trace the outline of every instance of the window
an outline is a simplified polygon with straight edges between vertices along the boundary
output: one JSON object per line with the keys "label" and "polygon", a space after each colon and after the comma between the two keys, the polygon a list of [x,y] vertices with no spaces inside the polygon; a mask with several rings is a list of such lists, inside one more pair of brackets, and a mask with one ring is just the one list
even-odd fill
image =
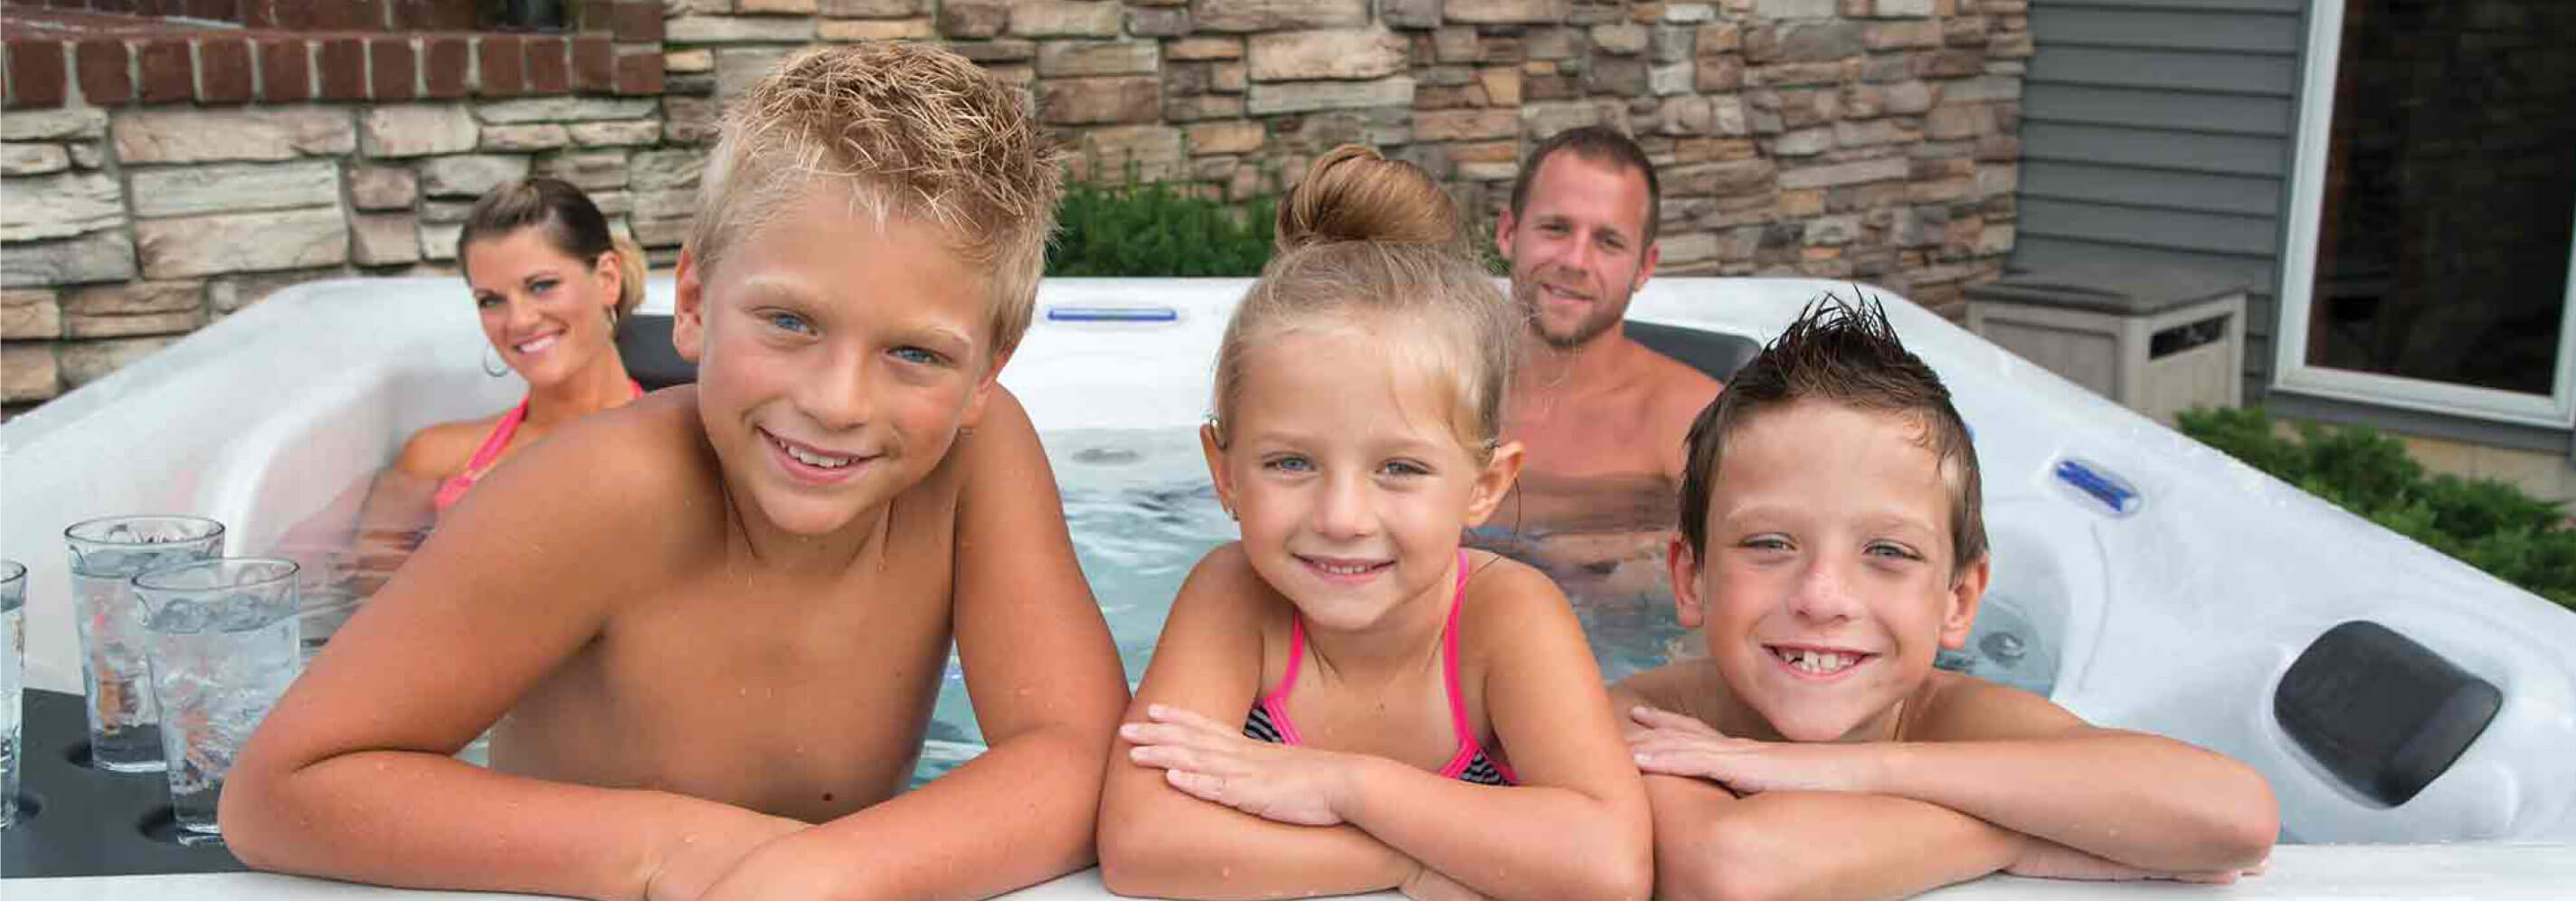
{"label": "window", "polygon": [[2576,35],[2576,3],[2551,0],[2315,0],[2284,267],[2277,387],[2284,391],[2559,428],[2576,424],[2576,340],[2568,315],[2576,261],[2576,57],[2562,46]]}

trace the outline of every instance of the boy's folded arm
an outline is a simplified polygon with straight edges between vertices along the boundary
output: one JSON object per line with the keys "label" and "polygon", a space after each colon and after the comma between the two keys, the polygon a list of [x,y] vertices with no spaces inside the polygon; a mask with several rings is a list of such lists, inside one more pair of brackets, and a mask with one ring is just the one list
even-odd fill
{"label": "boy's folded arm", "polygon": [[832,822],[796,843],[826,843],[846,850],[839,859],[864,861],[851,871],[850,897],[980,897],[1050,879],[1090,865],[1101,768],[1127,694],[1115,646],[1075,558],[1054,481],[1034,428],[1015,398],[996,385],[972,435],[961,435],[951,454],[961,480],[953,555],[953,633],[977,720],[990,750],[926,787]]}
{"label": "boy's folded arm", "polygon": [[542,677],[598,634],[610,604],[645,567],[600,567],[596,560],[633,558],[650,537],[637,528],[631,466],[601,465],[597,431],[576,425],[500,467],[333,640],[262,724],[233,769],[220,814],[233,853],[256,867],[388,884],[537,892],[607,898],[640,897],[664,850],[682,848],[692,834],[722,845],[719,835],[777,828],[771,818],[719,804],[659,792],[566,785],[490,772],[450,758]]}
{"label": "boy's folded arm", "polygon": [[[1317,827],[1276,823],[1191,796],[1167,784],[1165,770],[1136,763],[1129,756],[1136,745],[1120,737],[1111,747],[1105,766],[1097,837],[1103,882],[1121,895],[1218,899],[1345,894],[1386,889],[1402,884],[1420,865],[1360,829],[1348,825]],[[1178,593],[1126,721],[1143,723],[1149,705],[1160,704],[1190,710],[1219,721],[1238,722],[1258,693],[1262,647],[1258,598],[1268,591],[1235,546],[1214,550],[1195,567]]]}
{"label": "boy's folded arm", "polygon": [[1919,741],[1881,746],[1876,790],[1927,801],[2110,860],[2156,872],[2190,873],[2245,869],[2266,858],[2278,832],[2278,808],[2266,781],[2250,767],[2222,755],[2160,736],[2094,727],[2038,696],[1961,677],[1925,715]]}
{"label": "boy's folded arm", "polygon": [[1688,776],[1648,775],[1645,783],[1653,805],[1657,897],[1679,901],[1820,898],[1844,899],[1899,898],[1985,875],[2011,866],[2029,838],[1938,805],[1892,796],[1837,792],[1772,791],[1739,799],[1717,784]]}
{"label": "boy's folded arm", "polygon": [[1460,656],[1491,659],[1485,670],[1485,703],[1498,741],[1520,782],[1505,789],[1471,784],[1375,758],[1364,765],[1347,817],[1401,852],[1490,897],[1579,898],[1644,898],[1651,888],[1652,864],[1647,802],[1579,624],[1561,594],[1537,570],[1503,560],[1479,573],[1459,626]]}

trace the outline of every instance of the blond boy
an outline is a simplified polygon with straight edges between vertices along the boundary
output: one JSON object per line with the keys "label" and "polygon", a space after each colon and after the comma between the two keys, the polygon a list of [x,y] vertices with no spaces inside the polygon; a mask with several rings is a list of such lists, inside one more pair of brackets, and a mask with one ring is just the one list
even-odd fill
{"label": "blond boy", "polygon": [[[983,897],[1088,865],[1097,779],[1125,693],[1113,646],[1074,560],[1049,469],[1027,415],[994,379],[1027,325],[1059,181],[1013,92],[954,55],[916,45],[821,50],[792,60],[736,102],[703,180],[700,215],[678,266],[675,344],[699,366],[699,381],[573,424],[491,474],[316,662],[249,743],[221,809],[233,851],[257,867],[386,884],[624,898]],[[954,637],[989,752],[926,787],[904,794]],[[448,757],[497,720],[490,771]]]}
{"label": "blond boy", "polygon": [[2277,808],[2263,779],[2240,762],[2159,736],[2095,728],[2039,696],[1932,667],[1938,650],[1963,647],[1989,576],[1976,454],[1939,378],[1899,344],[1882,311],[1830,302],[1813,309],[1742,370],[1690,430],[1681,533],[1669,549],[1677,612],[1684,627],[1704,627],[1708,656],[1637,675],[1614,687],[1614,700],[1636,720],[1629,743],[1647,782],[1655,822],[1659,895],[1668,898],[1895,898],[1998,871],[2065,878],[2230,880],[2263,862],[2277,830]]}

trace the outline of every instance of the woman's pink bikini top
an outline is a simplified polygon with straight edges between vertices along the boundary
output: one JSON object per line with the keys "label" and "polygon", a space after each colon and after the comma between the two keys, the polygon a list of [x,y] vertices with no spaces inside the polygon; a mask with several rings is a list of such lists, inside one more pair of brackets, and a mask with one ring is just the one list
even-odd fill
{"label": "woman's pink bikini top", "polygon": [[[504,415],[460,474],[442,482],[433,499],[434,509],[442,512],[460,500],[496,462],[527,414],[527,399],[523,401]],[[643,397],[644,391],[639,383],[630,381],[635,397]]]}
{"label": "woman's pink bikini top", "polygon": [[[1518,782],[1508,765],[1487,755],[1475,739],[1461,693],[1457,656],[1458,613],[1463,604],[1468,569],[1466,551],[1459,550],[1455,595],[1442,634],[1443,667],[1447,698],[1458,747],[1450,762],[1439,771],[1440,776],[1477,784],[1513,785]],[[1275,691],[1258,699],[1248,714],[1243,730],[1245,737],[1267,742],[1294,745],[1303,743],[1284,706],[1297,678],[1304,653],[1303,619],[1293,615],[1289,658],[1280,684]]]}

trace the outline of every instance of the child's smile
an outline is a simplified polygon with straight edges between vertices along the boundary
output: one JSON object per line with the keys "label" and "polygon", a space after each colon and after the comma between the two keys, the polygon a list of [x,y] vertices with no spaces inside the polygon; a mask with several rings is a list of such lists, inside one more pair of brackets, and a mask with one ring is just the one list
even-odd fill
{"label": "child's smile", "polygon": [[1385,346],[1368,332],[1351,327],[1291,332],[1246,351],[1243,381],[1224,431],[1226,447],[1207,449],[1220,493],[1242,522],[1244,549],[1258,571],[1322,628],[1361,629],[1414,599],[1447,600],[1452,562],[1471,503],[1488,480],[1488,467],[1463,445],[1429,376],[1391,363]]}
{"label": "child's smile", "polygon": [[726,468],[736,490],[774,526],[796,535],[832,532],[884,502],[896,487],[913,484],[945,457],[960,427],[974,424],[999,363],[990,350],[989,282],[956,259],[938,228],[895,215],[882,223],[854,213],[843,191],[815,191],[782,209],[776,222],[736,245],[717,266],[684,268],[674,337],[686,354],[700,357],[700,412],[718,455],[741,462]]}
{"label": "child's smile", "polygon": [[1926,678],[1938,649],[1963,645],[1984,583],[1982,561],[1968,573],[1953,573],[1948,486],[1918,427],[1909,419],[1824,401],[1806,401],[1766,412],[1741,427],[1722,458],[1709,508],[1706,550],[1688,568],[1676,566],[1677,600],[1684,626],[1704,625],[1711,658],[1738,699],[1785,738],[1807,742],[1869,737]]}

